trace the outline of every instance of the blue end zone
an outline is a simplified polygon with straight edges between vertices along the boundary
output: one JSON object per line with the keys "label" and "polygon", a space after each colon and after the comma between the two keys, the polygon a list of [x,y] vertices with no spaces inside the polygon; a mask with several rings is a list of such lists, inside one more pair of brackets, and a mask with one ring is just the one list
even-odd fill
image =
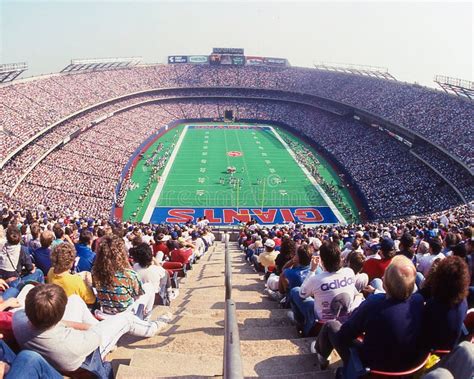
{"label": "blue end zone", "polygon": [[153,212],[150,222],[154,224],[158,224],[163,222],[170,223],[183,223],[196,221],[199,218],[205,216],[211,225],[222,225],[237,224],[241,222],[248,222],[254,217],[259,224],[268,225],[289,223],[290,222],[310,224],[337,224],[339,221],[331,209],[325,205],[320,207],[310,207],[268,208],[242,208],[238,209],[232,208],[214,208],[156,207]]}

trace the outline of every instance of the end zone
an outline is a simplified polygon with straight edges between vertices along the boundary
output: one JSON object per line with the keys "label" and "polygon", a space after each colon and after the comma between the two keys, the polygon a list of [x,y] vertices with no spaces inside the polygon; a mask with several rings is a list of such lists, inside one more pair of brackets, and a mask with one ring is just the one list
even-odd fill
{"label": "end zone", "polygon": [[266,225],[283,224],[291,222],[317,225],[338,224],[339,220],[330,207],[326,206],[313,207],[263,208],[224,208],[220,207],[202,208],[178,207],[155,207],[150,222],[157,224],[162,222],[173,223],[177,223],[196,222],[198,218],[205,216],[211,225],[221,225],[238,224],[241,222],[247,222],[254,218],[259,224]]}

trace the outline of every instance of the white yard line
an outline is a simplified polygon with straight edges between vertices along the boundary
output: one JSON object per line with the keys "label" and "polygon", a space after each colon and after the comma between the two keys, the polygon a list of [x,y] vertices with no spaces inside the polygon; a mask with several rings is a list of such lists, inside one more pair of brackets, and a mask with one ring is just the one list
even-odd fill
{"label": "white yard line", "polygon": [[337,218],[339,222],[343,224],[347,224],[347,222],[335,205],[330,198],[316,181],[314,178],[302,163],[298,162],[296,156],[292,150],[282,138],[274,129],[272,126],[264,125],[269,127],[276,137],[286,149],[293,158],[298,165],[302,170],[313,185],[326,202]]}
{"label": "white yard line", "polygon": [[165,168],[162,174],[159,182],[149,202],[146,210],[143,217],[142,222],[145,223],[149,223],[154,209],[156,205],[160,195],[166,182],[167,177],[170,171],[180,147],[188,129],[188,124],[183,129],[179,138],[176,144]]}

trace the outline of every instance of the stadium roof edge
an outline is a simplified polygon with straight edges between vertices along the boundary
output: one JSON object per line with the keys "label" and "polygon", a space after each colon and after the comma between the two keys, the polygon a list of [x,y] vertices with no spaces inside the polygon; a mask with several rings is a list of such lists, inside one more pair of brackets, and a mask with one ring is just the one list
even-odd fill
{"label": "stadium roof edge", "polygon": [[434,82],[438,84],[444,92],[451,95],[455,95],[462,98],[466,98],[472,101],[474,100],[474,82],[472,81],[441,75],[436,75],[434,78]]}
{"label": "stadium roof edge", "polygon": [[25,62],[19,62],[17,63],[10,63],[0,64],[0,83],[7,82],[11,82],[14,80],[25,71],[28,69],[28,64]]}
{"label": "stadium roof edge", "polygon": [[313,65],[315,69],[319,70],[339,72],[357,75],[361,76],[365,76],[389,80],[398,81],[391,73],[390,75],[388,68],[375,66],[341,63],[322,62],[318,63],[314,63]]}
{"label": "stadium roof edge", "polygon": [[71,63],[61,70],[61,73],[78,72],[90,71],[107,70],[124,68],[131,67],[138,65],[141,61],[143,57],[117,57],[115,58],[104,58],[82,59],[71,59]]}

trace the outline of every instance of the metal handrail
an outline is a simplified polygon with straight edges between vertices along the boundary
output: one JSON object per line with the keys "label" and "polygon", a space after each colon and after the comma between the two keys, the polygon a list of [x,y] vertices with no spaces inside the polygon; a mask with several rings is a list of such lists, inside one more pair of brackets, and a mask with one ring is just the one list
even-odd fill
{"label": "metal handrail", "polygon": [[236,311],[236,306],[231,297],[232,292],[231,263],[229,255],[229,235],[226,231],[224,235],[225,247],[225,312],[224,335],[224,351],[223,374],[224,379],[243,379],[243,372],[240,347],[240,342]]}

